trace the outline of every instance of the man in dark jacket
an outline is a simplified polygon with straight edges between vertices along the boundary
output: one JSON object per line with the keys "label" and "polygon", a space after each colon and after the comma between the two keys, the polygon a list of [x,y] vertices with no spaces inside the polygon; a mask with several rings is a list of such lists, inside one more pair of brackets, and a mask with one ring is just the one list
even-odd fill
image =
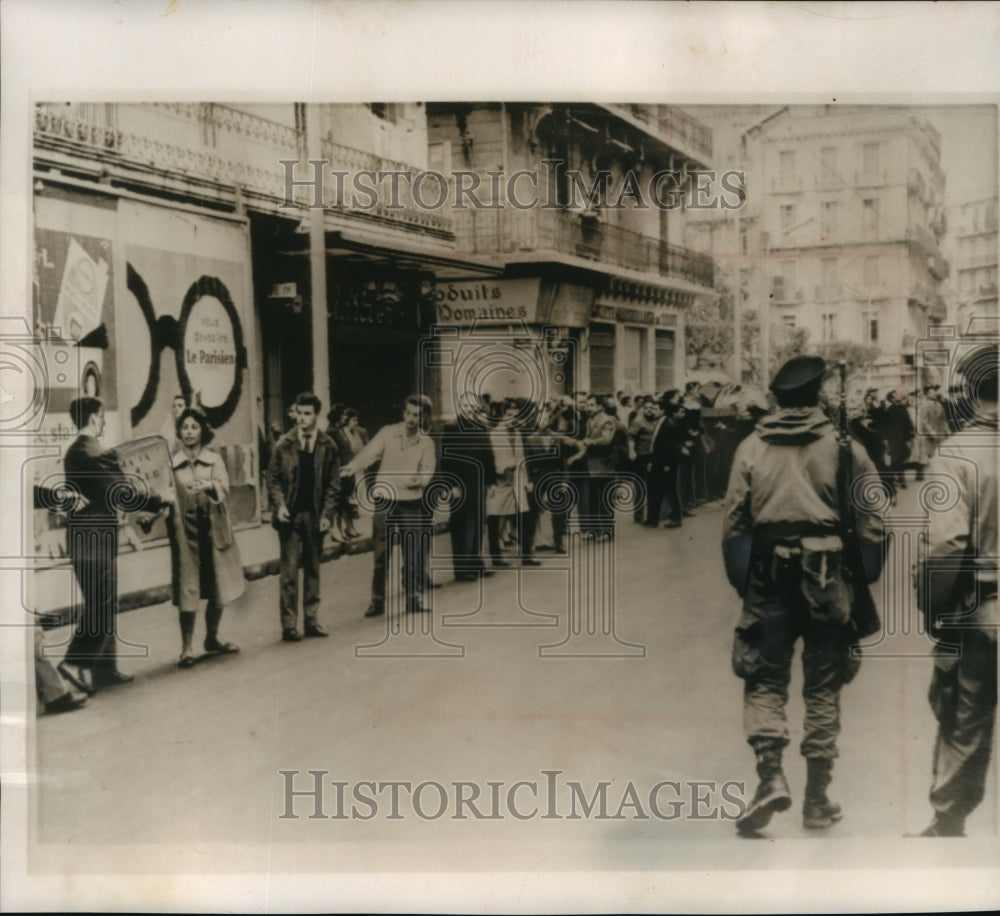
{"label": "man in dark jacket", "polygon": [[887,398],[888,402],[883,417],[883,432],[889,451],[890,467],[900,488],[906,488],[905,467],[909,457],[915,430],[914,424],[905,401],[905,397],[901,397],[895,392],[890,392]]}
{"label": "man in dark jacket", "polygon": [[316,426],[321,404],[320,399],[310,392],[302,392],[294,400],[296,426],[280,438],[274,447],[267,477],[273,524],[279,534],[280,548],[280,612],[283,642],[298,642],[302,638],[297,628],[298,614],[298,577],[300,567],[303,574],[303,602],[304,632],[306,637],[326,637],[328,632],[319,624],[320,586],[319,568],[324,534],[329,531],[335,519],[340,482],[338,449],[334,441]]}
{"label": "man in dark jacket", "polygon": [[[102,688],[131,682],[133,677],[118,671],[116,648],[118,521],[119,504],[131,495],[130,481],[123,471],[114,450],[103,447],[99,441],[105,430],[105,414],[98,398],[86,397],[72,401],[69,412],[80,433],[63,456],[67,486],[78,496],[78,505],[70,512],[67,529],[67,547],[84,603],[77,613],[75,632],[63,661],[59,666],[59,673],[77,688],[88,694]],[[130,499],[129,509],[159,509],[159,498],[147,497],[142,506]],[[90,682],[85,673],[90,670]]]}
{"label": "man in dark jacket", "polygon": [[661,507],[665,496],[669,496],[670,515],[665,527],[674,528],[681,526],[682,506],[679,489],[679,470],[682,442],[676,421],[675,405],[666,394],[656,404],[656,425],[654,429],[651,452],[647,459],[649,489],[645,525],[655,528],[659,523]]}
{"label": "man in dark jacket", "polygon": [[478,395],[470,394],[464,397],[460,406],[460,413],[454,422],[446,425],[443,432],[440,465],[440,473],[448,483],[454,483],[449,524],[455,577],[456,581],[471,581],[494,574],[486,568],[482,556],[482,539],[485,522],[485,496],[487,488],[496,482],[496,471],[492,447],[488,432],[488,416],[484,402]]}
{"label": "man in dark jacket", "polygon": [[[841,688],[853,678],[860,662],[850,654],[852,598],[843,571],[843,545],[838,493],[839,441],[837,431],[818,405],[825,364],[818,357],[795,357],[780,369],[771,385],[779,406],[737,448],[726,498],[723,545],[727,576],[744,600],[736,630],[732,658],[734,671],[744,682],[743,720],[747,741],[755,751],[760,784],[745,815],[735,824],[741,833],[752,834],[768,824],[773,813],[789,809],[792,801],[780,759],[790,737],[785,713],[795,642],[803,638],[805,721],[801,752],[808,764],[802,823],[808,828],[825,828],[841,818],[840,807],[826,798],[840,727],[839,699]],[[857,527],[863,551],[868,544],[874,580],[881,557],[882,518],[858,511]],[[875,469],[861,445],[851,442],[852,480]]]}

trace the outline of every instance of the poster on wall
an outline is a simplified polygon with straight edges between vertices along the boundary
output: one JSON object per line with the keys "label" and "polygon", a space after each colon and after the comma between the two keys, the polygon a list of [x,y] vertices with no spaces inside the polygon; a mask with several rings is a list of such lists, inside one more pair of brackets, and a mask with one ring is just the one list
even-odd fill
{"label": "poster on wall", "polygon": [[244,270],[249,248],[243,226],[173,210],[124,201],[120,209],[122,237],[128,240],[125,246],[125,284],[118,316],[120,340],[128,340],[132,357],[121,369],[122,394],[133,436],[160,435],[176,448],[174,405],[200,408],[216,435],[211,446],[223,456],[232,486],[228,503],[234,523],[250,523],[258,517],[256,438],[252,421],[245,336],[248,302]]}
{"label": "poster on wall", "polygon": [[118,408],[114,306],[116,215],[114,198],[50,190],[36,199],[33,247],[32,307],[33,331],[44,366],[46,412],[35,434],[37,444],[54,447],[50,453],[23,466],[35,497],[33,509],[33,555],[56,558],[65,556],[65,515],[57,508],[59,501],[43,497],[57,488],[62,476],[62,451],[78,434],[69,412],[71,402],[80,396],[100,397],[106,413],[108,442],[120,441],[122,430]]}

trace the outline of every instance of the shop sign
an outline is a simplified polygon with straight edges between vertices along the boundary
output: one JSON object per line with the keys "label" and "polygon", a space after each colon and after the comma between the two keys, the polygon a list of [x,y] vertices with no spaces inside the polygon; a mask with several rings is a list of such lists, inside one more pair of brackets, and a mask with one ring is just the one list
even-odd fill
{"label": "shop sign", "polygon": [[354,283],[332,284],[328,296],[330,318],[335,324],[356,327],[370,327],[415,330],[419,327],[419,314],[415,295],[407,295],[401,285],[391,280],[381,281],[362,281]]}
{"label": "shop sign", "polygon": [[654,325],[655,321],[655,313],[651,311],[624,307],[620,307],[615,310],[615,317],[617,321],[621,323]]}
{"label": "shop sign", "polygon": [[438,285],[434,293],[437,323],[445,325],[498,325],[524,323],[536,323],[540,278],[496,281],[451,282]]}

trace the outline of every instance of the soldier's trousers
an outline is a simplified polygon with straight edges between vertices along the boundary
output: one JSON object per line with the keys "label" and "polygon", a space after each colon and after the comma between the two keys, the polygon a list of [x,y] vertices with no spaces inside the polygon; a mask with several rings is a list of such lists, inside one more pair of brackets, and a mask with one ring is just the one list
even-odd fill
{"label": "soldier's trousers", "polygon": [[939,726],[934,750],[933,773],[930,801],[935,810],[942,814],[965,817],[982,801],[992,748],[997,702],[997,644],[995,635],[970,628],[947,631],[941,634],[941,642],[959,646],[958,658],[938,652],[928,698]]}
{"label": "soldier's trousers", "polygon": [[790,739],[785,709],[796,640],[802,638],[803,696],[805,703],[804,735],[799,749],[804,757],[834,759],[838,754],[836,742],[840,729],[840,689],[856,675],[860,660],[850,658],[848,622],[850,610],[849,595],[838,565],[833,564],[819,575],[797,559],[776,572],[770,557],[757,556],[751,566],[743,608],[734,639],[733,669],[745,681],[743,715],[746,738],[755,749],[786,747]]}

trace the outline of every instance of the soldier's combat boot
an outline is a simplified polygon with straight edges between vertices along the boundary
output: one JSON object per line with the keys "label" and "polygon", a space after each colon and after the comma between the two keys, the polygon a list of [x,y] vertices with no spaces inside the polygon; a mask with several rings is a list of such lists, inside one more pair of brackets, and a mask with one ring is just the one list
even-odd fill
{"label": "soldier's combat boot", "polygon": [[807,780],[803,810],[803,827],[811,829],[825,828],[842,819],[841,806],[828,800],[826,792],[832,777],[832,760],[821,758],[807,758]]}
{"label": "soldier's combat boot", "polygon": [[760,781],[752,801],[743,817],[736,821],[736,827],[739,832],[745,834],[755,833],[767,825],[774,813],[786,811],[790,808],[792,801],[788,784],[781,767],[781,748],[767,748],[757,752],[757,771]]}

